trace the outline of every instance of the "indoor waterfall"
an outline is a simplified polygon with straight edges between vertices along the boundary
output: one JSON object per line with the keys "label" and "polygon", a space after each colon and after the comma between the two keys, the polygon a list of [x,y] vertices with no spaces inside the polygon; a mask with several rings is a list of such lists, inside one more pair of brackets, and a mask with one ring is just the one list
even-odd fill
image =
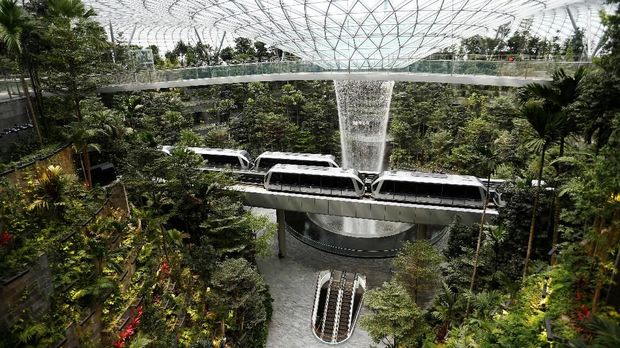
{"label": "indoor waterfall", "polygon": [[[390,105],[394,83],[393,81],[342,80],[344,81],[334,81],[339,116],[341,147],[342,154],[341,163],[342,168],[350,168],[362,171],[380,172],[384,169],[385,159],[385,148]],[[411,228],[410,224],[323,215],[312,215],[311,219],[328,230],[340,234],[360,238],[372,238],[383,237],[397,234]]]}

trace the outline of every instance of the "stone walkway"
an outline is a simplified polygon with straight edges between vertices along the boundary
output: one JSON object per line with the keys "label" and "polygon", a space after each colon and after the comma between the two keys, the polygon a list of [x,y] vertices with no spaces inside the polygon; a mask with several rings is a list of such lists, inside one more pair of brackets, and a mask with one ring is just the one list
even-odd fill
{"label": "stone walkway", "polygon": [[[331,346],[321,342],[313,335],[311,327],[311,316],[317,278],[317,272],[331,268],[339,270],[359,272],[366,275],[368,287],[373,288],[390,279],[390,267],[391,259],[363,259],[351,258],[334,255],[317,250],[300,242],[291,235],[287,233],[287,257],[280,260],[277,256],[277,238],[274,238],[273,255],[267,258],[259,259],[258,266],[268,285],[273,299],[273,315],[269,330],[267,348],[294,348],[298,347],[309,348],[323,348]],[[362,347],[369,347],[372,341],[366,332],[357,324],[355,330],[349,341],[336,345],[343,348]],[[275,210],[252,208],[253,213],[269,216],[271,220],[275,222]]]}

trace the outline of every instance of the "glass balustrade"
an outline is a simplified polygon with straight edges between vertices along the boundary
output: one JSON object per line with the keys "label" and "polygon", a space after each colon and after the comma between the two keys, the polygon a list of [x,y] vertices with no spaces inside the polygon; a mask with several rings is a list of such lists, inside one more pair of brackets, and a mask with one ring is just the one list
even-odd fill
{"label": "glass balustrade", "polygon": [[154,83],[201,79],[236,77],[240,76],[272,74],[319,73],[323,72],[342,73],[383,72],[425,74],[464,75],[501,76],[507,77],[540,78],[551,77],[552,72],[559,68],[563,68],[569,75],[582,65],[589,65],[589,62],[571,62],[537,61],[532,60],[522,61],[461,60],[421,60],[403,67],[387,67],[372,64],[370,61],[367,66],[359,68],[336,68],[346,66],[340,62],[324,62],[290,61],[252,63],[233,65],[209,66],[164,70],[141,71],[134,73],[123,73],[112,76],[104,80],[109,84],[116,85],[139,83]]}

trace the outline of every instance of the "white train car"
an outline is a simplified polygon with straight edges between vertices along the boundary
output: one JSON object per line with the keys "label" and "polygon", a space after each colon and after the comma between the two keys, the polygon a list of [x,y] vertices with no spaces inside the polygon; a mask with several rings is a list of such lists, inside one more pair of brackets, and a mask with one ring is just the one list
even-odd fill
{"label": "white train car", "polygon": [[379,175],[371,185],[371,193],[373,198],[380,200],[439,205],[474,208],[483,208],[486,201],[486,191],[483,184],[475,176],[467,176],[406,171],[385,171]]}
{"label": "white train car", "polygon": [[336,168],[340,166],[337,164],[333,155],[332,155],[297,153],[283,152],[264,152],[256,158],[254,165],[254,169],[258,171],[267,171],[272,167],[277,164],[305,165],[306,166],[332,167]]}
{"label": "white train car", "polygon": [[[204,165],[209,168],[224,168],[245,170],[249,170],[251,165],[251,158],[248,152],[243,150],[211,148],[189,147],[187,149],[201,156],[205,162]],[[175,147],[173,146],[162,146],[162,152],[169,154]]]}
{"label": "white train car", "polygon": [[327,167],[308,166],[298,165],[277,164],[271,168],[265,176],[264,186],[267,190],[334,196],[360,198],[365,194],[364,185],[356,170]]}

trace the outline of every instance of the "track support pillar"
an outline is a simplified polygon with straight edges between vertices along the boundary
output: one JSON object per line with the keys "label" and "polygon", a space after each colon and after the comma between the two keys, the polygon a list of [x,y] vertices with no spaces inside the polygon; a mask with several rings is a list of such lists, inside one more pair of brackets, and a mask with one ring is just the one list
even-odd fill
{"label": "track support pillar", "polygon": [[277,226],[278,246],[278,258],[282,258],[286,256],[286,232],[285,215],[285,211],[281,209],[276,209]]}
{"label": "track support pillar", "polygon": [[417,225],[416,236],[416,240],[419,240],[428,239],[428,225],[424,224],[419,224]]}

